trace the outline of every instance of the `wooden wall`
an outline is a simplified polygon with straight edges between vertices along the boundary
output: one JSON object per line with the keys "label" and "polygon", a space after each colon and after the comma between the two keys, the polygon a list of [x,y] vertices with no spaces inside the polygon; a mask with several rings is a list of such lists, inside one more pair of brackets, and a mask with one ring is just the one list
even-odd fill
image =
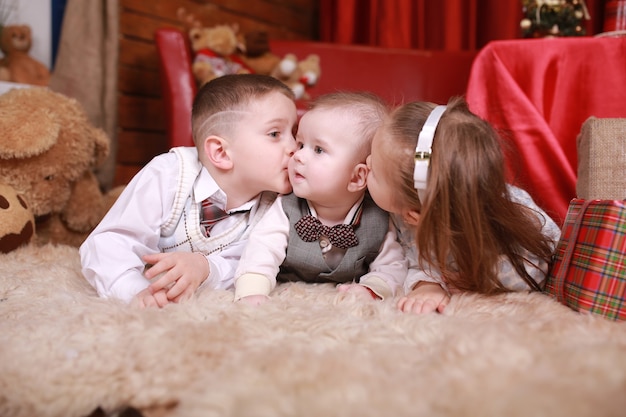
{"label": "wooden wall", "polygon": [[192,14],[206,26],[224,23],[238,23],[242,33],[254,30],[265,30],[272,39],[317,39],[317,0],[131,0],[120,0],[120,21],[118,87],[119,96],[118,107],[118,150],[114,185],[126,184],[138,170],[154,156],[167,151],[164,116],[161,100],[160,79],[157,54],[153,40],[153,32],[159,27],[177,27],[184,30],[184,24],[177,16],[177,12],[181,7]]}

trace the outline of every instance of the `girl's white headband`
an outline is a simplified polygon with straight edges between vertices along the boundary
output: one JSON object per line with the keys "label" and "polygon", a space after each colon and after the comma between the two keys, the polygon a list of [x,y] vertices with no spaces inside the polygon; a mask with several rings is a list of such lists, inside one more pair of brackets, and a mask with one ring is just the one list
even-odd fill
{"label": "girl's white headband", "polygon": [[414,184],[414,188],[418,191],[418,195],[421,201],[424,201],[425,194],[428,177],[428,171],[433,141],[437,126],[441,117],[446,109],[445,105],[438,105],[430,113],[419,134],[415,152]]}

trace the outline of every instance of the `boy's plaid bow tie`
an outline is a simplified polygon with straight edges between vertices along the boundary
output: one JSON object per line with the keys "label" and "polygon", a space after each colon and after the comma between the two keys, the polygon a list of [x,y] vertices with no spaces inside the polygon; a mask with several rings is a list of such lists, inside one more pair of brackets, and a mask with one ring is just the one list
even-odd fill
{"label": "boy's plaid bow tie", "polygon": [[353,226],[349,224],[342,224],[329,227],[322,224],[318,219],[311,215],[306,215],[293,225],[296,231],[302,240],[306,242],[310,242],[318,240],[322,236],[327,236],[333,246],[343,249],[346,249],[358,245],[358,240],[354,232]]}

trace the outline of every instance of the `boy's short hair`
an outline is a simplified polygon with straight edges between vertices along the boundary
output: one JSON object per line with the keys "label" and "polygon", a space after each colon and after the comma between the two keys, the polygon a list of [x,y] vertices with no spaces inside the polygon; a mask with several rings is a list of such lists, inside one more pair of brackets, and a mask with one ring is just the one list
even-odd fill
{"label": "boy's short hair", "polygon": [[205,138],[212,134],[222,135],[224,126],[231,126],[230,121],[238,120],[239,117],[229,117],[228,112],[246,109],[251,100],[261,98],[273,92],[281,93],[291,100],[296,100],[293,91],[283,83],[275,78],[269,76],[257,74],[232,74],[218,77],[203,85],[196,94],[193,102],[191,119],[193,139],[196,146]]}

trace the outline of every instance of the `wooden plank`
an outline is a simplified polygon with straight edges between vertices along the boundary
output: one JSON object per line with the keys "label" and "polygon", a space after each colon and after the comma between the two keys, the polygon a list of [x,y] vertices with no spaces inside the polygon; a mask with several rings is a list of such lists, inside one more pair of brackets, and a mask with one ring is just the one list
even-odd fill
{"label": "wooden plank", "polygon": [[120,95],[118,99],[118,124],[121,129],[138,129],[148,131],[164,131],[166,128],[166,121],[163,115],[163,105],[160,99],[133,96],[124,95]]}
{"label": "wooden plank", "polygon": [[308,26],[308,20],[312,17],[309,9],[290,7],[284,4],[263,1],[235,0],[215,0],[211,2],[221,7],[218,11],[200,15],[201,20],[209,19],[209,21],[221,18],[219,11],[228,12],[236,19],[244,19],[253,15],[253,20],[263,22],[277,28],[281,28],[291,32],[305,34]]}
{"label": "wooden plank", "polygon": [[291,7],[299,9],[303,9],[308,10],[317,9],[319,0],[269,0],[266,2],[289,7]]}
{"label": "wooden plank", "polygon": [[144,0],[121,0],[122,12],[129,11],[174,22],[178,20],[177,11],[182,8],[202,19],[214,17],[218,19],[234,15],[252,17],[253,20],[264,20],[276,25],[291,25],[292,30],[299,31],[302,26],[302,19],[308,20],[313,15],[317,13],[317,0],[214,0],[210,1],[204,0],[197,1],[179,0],[175,1],[169,0],[154,0],[149,2]]}
{"label": "wooden plank", "polygon": [[219,0],[196,0],[195,3],[202,4],[210,3],[217,6],[221,9],[228,10],[232,12],[254,16],[260,18],[273,15],[275,17],[269,17],[268,20],[280,23],[283,16],[287,13],[296,15],[305,16],[312,10],[317,8],[317,0]]}
{"label": "wooden plank", "polygon": [[129,12],[121,14],[120,19],[120,32],[125,37],[137,38],[152,42],[154,38],[154,33],[158,28],[167,27],[173,27],[183,29],[183,25],[182,22],[174,22],[162,19],[159,19],[152,16],[145,15]]}
{"label": "wooden plank", "polygon": [[135,165],[127,165],[117,164],[115,170],[114,177],[113,186],[124,185],[128,184],[133,177],[138,173],[143,166]]}
{"label": "wooden plank", "polygon": [[151,16],[162,18],[174,22],[178,20],[177,15],[177,11],[181,7],[194,14],[201,13],[210,13],[217,10],[217,6],[206,2],[199,3],[194,1],[186,0],[154,0],[150,1],[142,0],[121,0],[120,5],[123,13],[127,10],[145,14]]}
{"label": "wooden plank", "polygon": [[177,10],[182,7],[189,13],[193,13],[203,26],[211,27],[217,24],[232,23],[238,23],[242,31],[264,30],[271,34],[275,39],[299,39],[312,38],[317,31],[317,7],[314,1],[310,0],[310,5],[305,4],[295,7],[289,2],[283,2],[239,0],[228,0],[208,2],[200,2],[160,0],[148,2],[141,0],[122,0],[122,6],[127,9],[122,15],[144,16],[145,30],[138,24],[134,26],[125,24],[121,27],[122,33],[140,32],[145,37],[154,30],[154,22],[148,23],[149,19],[161,20],[164,25],[173,25],[177,27],[181,24],[177,16]]}
{"label": "wooden plank", "polygon": [[149,43],[131,39],[122,38],[119,42],[119,64],[134,67],[141,68],[154,71],[158,71],[159,67],[157,52],[154,43]]}
{"label": "wooden plank", "polygon": [[118,163],[125,165],[144,165],[152,159],[153,157],[166,151],[167,145],[167,137],[165,132],[147,132],[126,130],[118,133],[118,140],[119,144],[117,158]]}
{"label": "wooden plank", "polygon": [[[175,24],[162,20],[151,19],[143,16],[126,13],[120,19],[120,30],[123,37],[135,40],[142,40],[149,43],[153,42],[154,33],[157,29],[165,27],[173,27],[184,31],[186,28],[181,24]],[[255,31],[265,31],[273,39],[287,39],[291,40],[302,39],[310,39],[310,37],[302,33],[295,33],[284,28],[261,22],[250,19],[234,16],[234,17],[213,22],[203,22],[204,27],[209,27],[219,23],[226,23],[236,22],[239,26],[239,33],[245,33]]]}
{"label": "wooden plank", "polygon": [[120,93],[135,95],[140,95],[154,97],[161,97],[161,82],[159,72],[154,71],[123,66],[118,67],[118,89]]}

